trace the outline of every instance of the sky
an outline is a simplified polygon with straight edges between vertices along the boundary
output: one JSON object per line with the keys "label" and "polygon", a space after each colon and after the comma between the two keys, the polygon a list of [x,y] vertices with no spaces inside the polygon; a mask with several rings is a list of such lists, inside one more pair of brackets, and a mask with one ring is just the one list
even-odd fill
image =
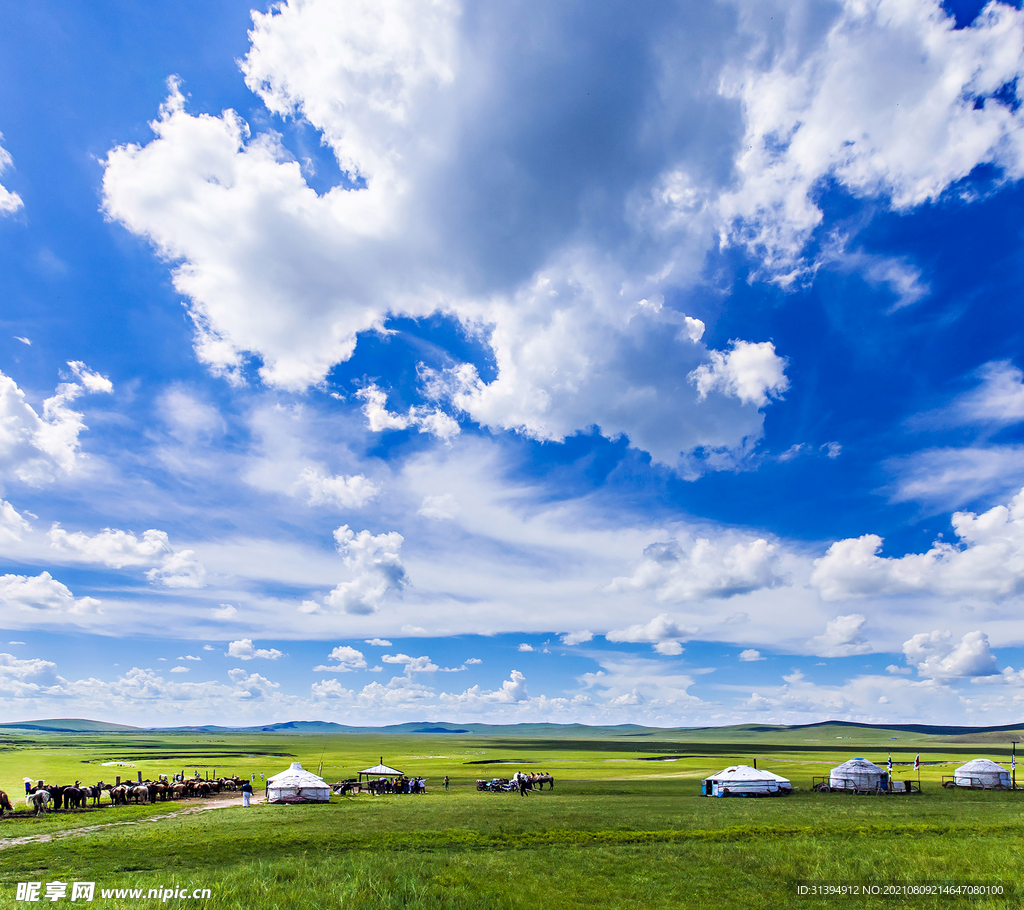
{"label": "sky", "polygon": [[1024,717],[1024,221],[1024,13],[1012,3],[920,0],[729,0],[653,3],[294,0],[253,8],[249,2],[0,1],[0,693],[3,718],[85,717],[146,726],[315,720],[372,726],[415,720],[704,726],[747,722],[1014,723]]}

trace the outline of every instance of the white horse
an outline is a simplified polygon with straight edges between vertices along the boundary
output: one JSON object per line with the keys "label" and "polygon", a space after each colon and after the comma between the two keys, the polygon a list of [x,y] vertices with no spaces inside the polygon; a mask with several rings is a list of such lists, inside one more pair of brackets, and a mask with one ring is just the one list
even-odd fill
{"label": "white horse", "polygon": [[27,807],[33,809],[35,815],[47,811],[47,805],[51,798],[50,793],[46,790],[36,790],[26,796],[26,803]]}

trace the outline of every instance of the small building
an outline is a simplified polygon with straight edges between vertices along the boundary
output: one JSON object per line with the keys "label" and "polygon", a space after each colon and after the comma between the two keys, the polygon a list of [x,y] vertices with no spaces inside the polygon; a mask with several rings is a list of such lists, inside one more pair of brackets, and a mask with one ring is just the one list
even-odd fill
{"label": "small building", "polygon": [[299,762],[293,762],[288,769],[267,779],[267,803],[319,803],[328,802],[331,794],[329,786],[323,779],[312,773],[303,769]]}
{"label": "small building", "polygon": [[378,765],[360,771],[358,779],[361,783],[365,775],[366,780],[376,780],[382,778],[387,778],[404,777],[403,772],[390,767],[383,763],[383,756]]}
{"label": "small building", "polygon": [[1011,777],[1010,772],[1000,765],[988,759],[975,759],[955,769],[953,780],[954,786],[977,789],[1009,789],[1011,785]]}
{"label": "small building", "polygon": [[785,778],[768,771],[760,770],[745,765],[729,766],[704,780],[702,784],[702,794],[706,796],[724,797],[728,796],[749,797],[787,795],[792,791],[792,783]]}
{"label": "small building", "polygon": [[888,776],[886,771],[868,760],[858,757],[849,760],[832,769],[829,778],[829,788],[834,790],[875,791],[885,791],[888,787]]}

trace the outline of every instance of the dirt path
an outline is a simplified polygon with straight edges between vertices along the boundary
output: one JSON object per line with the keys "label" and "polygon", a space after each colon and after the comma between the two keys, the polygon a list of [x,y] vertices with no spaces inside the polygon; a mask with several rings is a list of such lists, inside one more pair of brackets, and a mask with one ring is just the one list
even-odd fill
{"label": "dirt path", "polygon": [[199,804],[158,815],[127,821],[100,823],[46,834],[28,835],[20,837],[0,838],[0,850],[32,843],[45,843],[65,838],[79,836],[99,830],[117,827],[132,826],[199,813],[213,809],[219,809],[243,805],[238,797],[232,798],[222,798],[204,800]]}

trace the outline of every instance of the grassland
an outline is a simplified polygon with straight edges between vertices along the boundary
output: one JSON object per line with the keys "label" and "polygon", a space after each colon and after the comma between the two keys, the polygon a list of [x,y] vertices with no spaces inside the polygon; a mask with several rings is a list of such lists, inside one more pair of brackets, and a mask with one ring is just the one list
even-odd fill
{"label": "grassland", "polygon": [[[712,731],[553,736],[549,730],[533,736],[216,733],[12,733],[0,735],[0,786],[12,795],[23,792],[21,778],[91,782],[182,771],[269,775],[297,760],[332,782],[379,761],[429,779],[428,795],[335,798],[330,805],[234,808],[156,818],[182,806],[131,807],[0,821],[0,906],[15,906],[15,882],[96,881],[98,887],[209,887],[214,894],[208,906],[231,908],[438,908],[801,907],[836,906],[836,900],[797,896],[796,883],[998,883],[1014,888],[1024,840],[1024,793],[949,791],[940,786],[941,777],[970,757],[1007,760],[1008,744],[845,727],[792,730],[739,729]],[[882,762],[891,750],[899,774],[921,753],[923,796],[881,798],[811,793],[811,779],[854,754]],[[709,799],[698,796],[698,780],[730,763],[753,761],[791,779],[799,790],[787,799]],[[528,795],[477,793],[477,777],[507,776],[517,769],[550,771],[557,780],[555,791]],[[939,899],[857,898],[839,902],[851,906],[1019,907],[1021,898],[946,897]],[[9,839],[45,834],[55,839],[10,845]],[[104,907],[135,906],[137,901],[97,898]],[[453,784],[446,794],[439,785],[446,773]]]}

